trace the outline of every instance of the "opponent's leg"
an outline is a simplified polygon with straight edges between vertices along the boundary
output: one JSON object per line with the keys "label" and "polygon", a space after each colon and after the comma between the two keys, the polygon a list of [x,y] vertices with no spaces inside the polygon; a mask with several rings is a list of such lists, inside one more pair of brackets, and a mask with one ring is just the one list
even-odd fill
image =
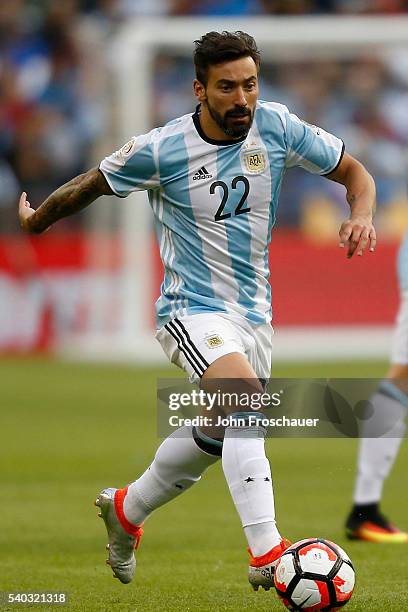
{"label": "opponent's leg", "polygon": [[408,378],[408,366],[398,366],[394,365],[389,372],[389,379],[383,381],[371,401],[374,411],[373,416],[363,424],[362,437],[360,441],[358,459],[358,470],[354,493],[354,504],[346,522],[346,531],[349,538],[381,543],[408,543],[408,534],[401,531],[389,522],[387,518],[382,515],[379,509],[383,485],[395,461],[405,430],[405,419],[407,414],[408,396],[401,387]]}
{"label": "opponent's leg", "polygon": [[[251,556],[251,562],[249,570],[249,579],[255,590],[262,586],[267,589],[273,586],[273,572],[276,562],[287,545],[280,535],[276,525],[272,480],[269,462],[265,454],[264,443],[265,430],[256,424],[256,412],[245,414],[237,412],[241,408],[223,405],[222,409],[230,416],[231,424],[226,428],[222,454],[223,471],[233,500],[241,520],[248,543]],[[213,382],[227,392],[236,391],[249,394],[263,392],[262,387],[248,361],[242,354],[233,353],[216,360],[206,371],[202,380],[202,388],[211,390]]]}
{"label": "opponent's leg", "polygon": [[[383,484],[393,465],[404,433],[408,402],[408,291],[403,288],[407,286],[406,268],[400,268],[400,281],[402,288],[400,305],[393,337],[391,366],[387,374],[387,378],[382,382],[371,400],[374,410],[373,416],[365,422],[359,449],[358,470],[354,494],[354,505],[346,523],[347,536],[354,538],[377,542],[408,542],[408,535],[396,528],[380,513],[379,508]],[[386,432],[379,438],[379,432]],[[407,241],[402,248],[406,249]]]}
{"label": "opponent's leg", "polygon": [[215,444],[206,446],[207,452],[202,449],[196,441],[192,427],[182,427],[165,439],[158,449],[151,465],[137,480],[123,489],[108,488],[103,490],[98,497],[95,504],[101,508],[101,515],[105,522],[109,540],[108,548],[109,554],[108,563],[111,567],[115,576],[125,583],[130,582],[134,576],[136,565],[134,550],[138,546],[142,533],[141,524],[154,510],[175,498],[188,489],[201,478],[202,472],[220,458],[221,448]]}

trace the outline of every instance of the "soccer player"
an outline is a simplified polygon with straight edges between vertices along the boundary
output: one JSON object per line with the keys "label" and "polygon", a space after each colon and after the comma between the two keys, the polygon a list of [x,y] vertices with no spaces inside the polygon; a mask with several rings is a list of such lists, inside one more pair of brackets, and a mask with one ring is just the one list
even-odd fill
{"label": "soccer player", "polygon": [[[376,190],[373,179],[359,162],[344,152],[342,141],[320,128],[305,123],[280,104],[258,100],[259,51],[252,36],[239,32],[209,32],[195,43],[194,60],[197,75],[193,85],[198,104],[196,110],[142,136],[136,136],[99,165],[56,190],[35,212],[22,194],[20,202],[20,221],[23,229],[39,234],[59,219],[85,208],[99,196],[113,194],[123,198],[134,191],[147,190],[154,215],[165,275],[156,307],[158,340],[169,359],[207,389],[213,381],[225,380],[226,389],[232,382],[249,392],[262,392],[262,381],[270,377],[272,333],[268,257],[268,246],[275,217],[282,178],[286,169],[297,165],[345,185],[351,214],[340,226],[340,245],[346,247],[349,258],[375,248],[376,236],[372,221]],[[265,430],[240,405],[220,408],[230,420],[223,441],[215,438],[210,429],[184,427],[170,435],[158,449],[151,465],[138,479],[123,489],[107,488],[96,497],[108,532],[109,563],[115,576],[125,583],[131,582],[135,571],[134,549],[141,538],[141,525],[153,511],[195,485],[205,470],[221,457],[223,472],[244,529],[250,552],[249,580],[255,589],[272,587],[274,566],[288,542],[281,536],[276,525],[270,465],[264,450]]]}
{"label": "soccer player", "polygon": [[359,444],[358,467],[353,499],[354,503],[346,522],[346,533],[349,538],[378,543],[408,543],[408,533],[402,531],[396,527],[380,512],[379,507],[384,482],[391,470],[396,458],[406,427],[405,422],[408,409],[408,233],[400,248],[398,260],[398,271],[401,299],[392,347],[391,364],[385,379],[380,384],[377,391],[371,399],[371,404],[374,412],[371,418],[363,422],[363,428]]}

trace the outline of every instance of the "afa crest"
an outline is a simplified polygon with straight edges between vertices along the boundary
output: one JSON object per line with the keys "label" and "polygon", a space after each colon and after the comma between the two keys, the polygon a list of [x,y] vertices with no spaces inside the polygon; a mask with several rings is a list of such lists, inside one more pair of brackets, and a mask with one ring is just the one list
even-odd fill
{"label": "afa crest", "polygon": [[223,345],[224,343],[222,339],[219,335],[214,335],[212,336],[211,336],[206,339],[206,343],[209,348],[218,348],[218,347]]}
{"label": "afa crest", "polygon": [[248,151],[244,153],[244,161],[247,171],[252,174],[260,174],[265,170],[266,166],[266,158],[264,152],[260,149]]}

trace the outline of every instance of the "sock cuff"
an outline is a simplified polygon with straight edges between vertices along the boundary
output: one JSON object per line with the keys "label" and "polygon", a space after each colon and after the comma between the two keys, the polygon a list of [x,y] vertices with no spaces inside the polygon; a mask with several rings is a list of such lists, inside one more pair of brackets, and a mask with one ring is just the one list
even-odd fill
{"label": "sock cuff", "polygon": [[262,555],[255,557],[252,552],[251,548],[246,548],[251,557],[250,565],[253,567],[260,567],[269,563],[275,562],[282,552],[290,545],[289,541],[281,539],[279,543],[270,550]]}
{"label": "sock cuff", "polygon": [[228,416],[230,424],[225,431],[225,435],[228,436],[251,438],[265,438],[267,431],[260,423],[264,417],[261,413],[253,412],[239,412],[233,413]]}
{"label": "sock cuff", "polygon": [[198,447],[204,452],[210,455],[215,456],[221,457],[222,453],[223,441],[221,440],[212,438],[204,433],[197,427],[193,427],[192,431],[192,435],[195,442]]}
{"label": "sock cuff", "polygon": [[123,507],[123,503],[128,490],[128,486],[124,487],[126,488],[116,490],[114,497],[114,505],[117,517],[124,530],[129,534],[137,538],[140,538],[141,532],[141,526],[130,523],[127,519],[124,513]]}
{"label": "sock cuff", "polygon": [[378,391],[384,395],[401,403],[404,407],[408,408],[408,395],[404,392],[390,380],[384,380],[380,383]]}
{"label": "sock cuff", "polygon": [[235,427],[246,426],[250,426],[257,425],[264,417],[264,415],[253,411],[248,412],[236,412],[229,415],[228,418],[230,422],[230,426]]}

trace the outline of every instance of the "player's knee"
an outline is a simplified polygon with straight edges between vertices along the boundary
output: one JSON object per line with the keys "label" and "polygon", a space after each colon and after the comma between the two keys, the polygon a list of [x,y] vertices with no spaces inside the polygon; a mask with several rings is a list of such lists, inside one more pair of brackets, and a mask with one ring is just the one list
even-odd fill
{"label": "player's knee", "polygon": [[202,387],[211,397],[215,399],[217,409],[221,413],[227,416],[236,412],[246,412],[258,406],[260,397],[264,392],[264,388],[262,382],[257,378],[236,378],[232,379],[218,380],[213,379],[205,383]]}

